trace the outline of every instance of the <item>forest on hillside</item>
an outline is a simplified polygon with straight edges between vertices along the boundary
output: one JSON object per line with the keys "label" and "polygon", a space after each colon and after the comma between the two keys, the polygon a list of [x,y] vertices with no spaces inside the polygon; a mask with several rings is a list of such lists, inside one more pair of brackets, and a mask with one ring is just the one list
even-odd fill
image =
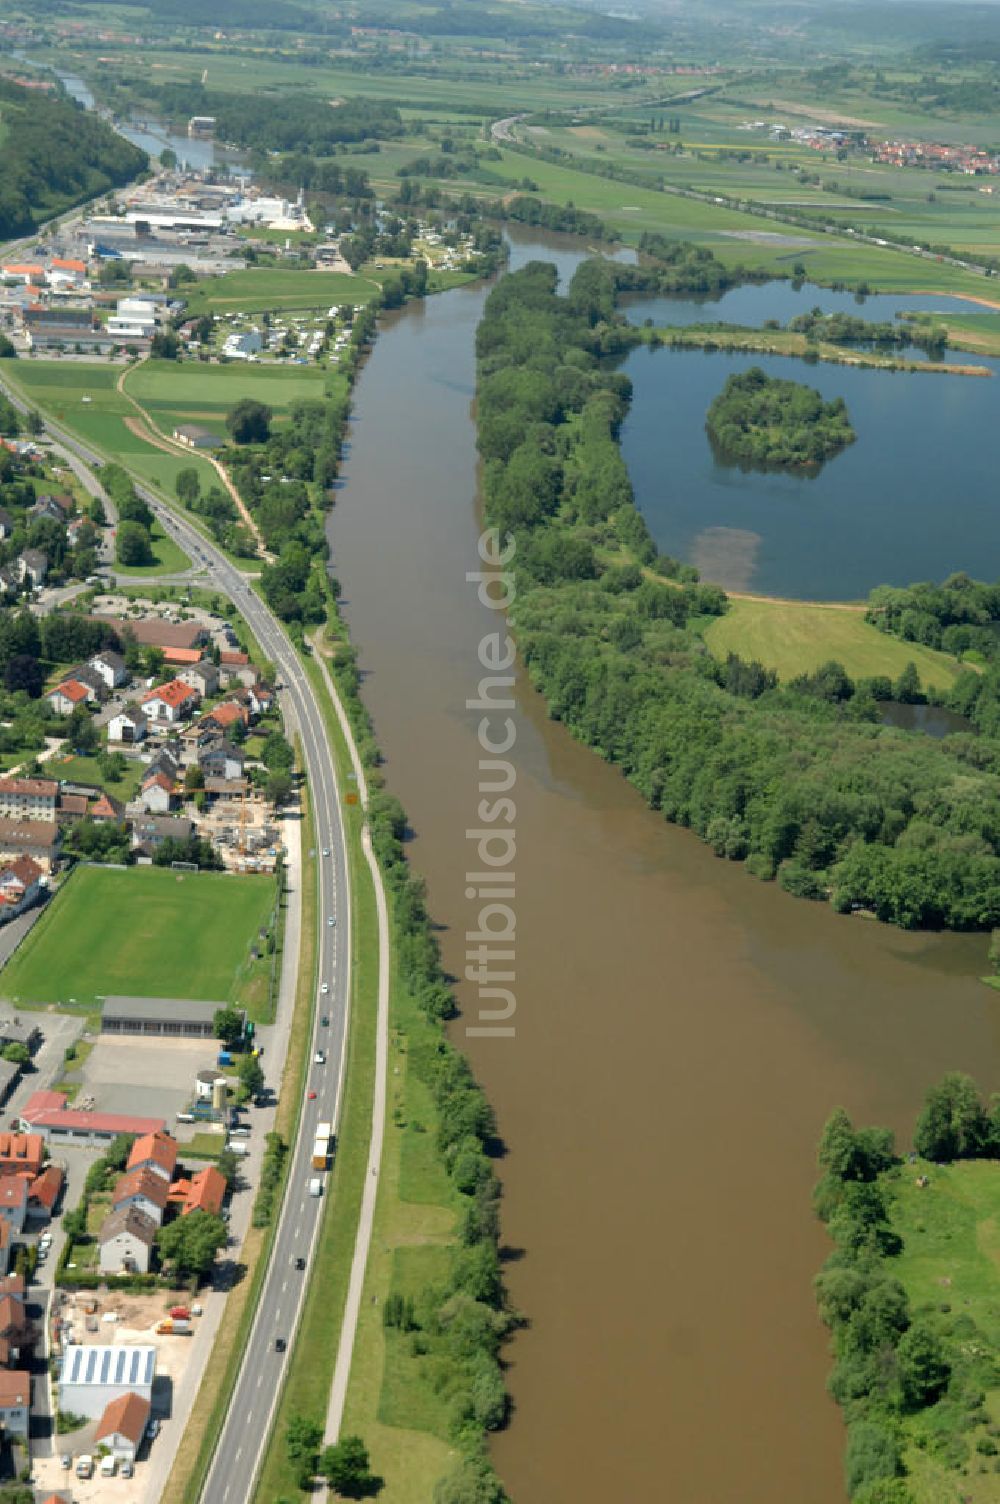
{"label": "forest on hillside", "polygon": [[85,111],[65,95],[24,88],[7,79],[0,79],[0,112],[3,134],[0,138],[0,237],[7,238],[28,233],[49,215],[129,181],[148,166],[147,154],[120,136],[94,114]]}

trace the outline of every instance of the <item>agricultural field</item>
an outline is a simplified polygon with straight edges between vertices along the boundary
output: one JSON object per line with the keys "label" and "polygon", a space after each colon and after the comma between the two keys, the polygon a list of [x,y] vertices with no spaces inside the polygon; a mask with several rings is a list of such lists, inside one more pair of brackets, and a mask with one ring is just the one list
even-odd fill
{"label": "agricultural field", "polygon": [[104,995],[170,996],[226,1001],[236,996],[243,972],[249,968],[251,943],[275,907],[275,885],[272,877],[180,872],[156,868],[112,869],[83,865],[74,871],[0,974],[0,996],[20,1006],[69,1003],[91,1011]]}
{"label": "agricultural field", "polygon": [[187,317],[197,317],[205,313],[229,314],[324,309],[333,304],[352,303],[356,305],[367,303],[377,290],[377,283],[365,277],[320,270],[283,270],[279,268],[247,268],[204,279],[187,290]]}
{"label": "agricultural field", "polygon": [[101,365],[77,362],[23,360],[16,362],[16,372],[5,370],[5,379],[20,388],[25,399],[53,417],[59,423],[138,474],[140,478],[159,486],[173,495],[178,471],[194,466],[205,490],[216,481],[215,473],[203,458],[165,452],[143,438],[129,426],[128,420],[136,421],[137,415],[134,406],[116,385],[125,368],[109,364]]}
{"label": "agricultural field", "polygon": [[296,400],[323,397],[327,374],[316,367],[295,367],[241,362],[214,366],[191,361],[147,361],[136,366],[126,377],[125,390],[147,412],[157,427],[168,436],[179,423],[197,423],[225,437],[224,419],[230,408],[243,397],[252,397],[268,405],[279,422]]}
{"label": "agricultural field", "polygon": [[731,597],[728,613],[713,620],[704,634],[707,646],[716,658],[723,659],[731,652],[775,670],[784,681],[798,674],[812,672],[831,660],[837,660],[852,678],[886,675],[895,681],[909,662],[915,662],[924,688],[948,689],[963,668],[951,655],[886,635],[867,623],[858,607]]}

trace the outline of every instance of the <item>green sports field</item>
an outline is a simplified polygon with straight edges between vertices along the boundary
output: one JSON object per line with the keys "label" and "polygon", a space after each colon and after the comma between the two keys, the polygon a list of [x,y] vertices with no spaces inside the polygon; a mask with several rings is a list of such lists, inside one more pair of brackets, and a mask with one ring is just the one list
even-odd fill
{"label": "green sports field", "polygon": [[114,869],[82,866],[73,873],[0,974],[0,997],[20,1005],[63,1003],[91,1010],[102,996],[118,994],[228,1001],[236,997],[252,941],[274,909],[275,883],[271,877],[179,872],[157,868]]}

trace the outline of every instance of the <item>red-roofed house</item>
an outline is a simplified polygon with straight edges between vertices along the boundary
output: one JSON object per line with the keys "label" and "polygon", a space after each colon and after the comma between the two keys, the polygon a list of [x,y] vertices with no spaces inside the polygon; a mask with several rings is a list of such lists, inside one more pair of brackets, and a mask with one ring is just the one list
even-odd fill
{"label": "red-roofed house", "polygon": [[148,719],[173,724],[191,714],[199,702],[199,697],[195,691],[176,679],[147,692],[143,697],[142,703],[144,712]]}
{"label": "red-roofed house", "polygon": [[87,267],[84,262],[76,259],[53,257],[50,269],[52,273],[58,274],[58,280],[70,280],[77,285],[85,279],[87,272]]}
{"label": "red-roofed house", "polygon": [[29,1210],[38,1215],[50,1217],[61,1193],[64,1177],[62,1167],[55,1165],[49,1165],[28,1184],[28,1200]]}
{"label": "red-roofed house", "polygon": [[199,724],[203,726],[215,726],[222,730],[230,729],[236,722],[241,722],[245,727],[249,725],[250,719],[249,708],[231,701],[227,701],[218,705],[204,716]]}
{"label": "red-roofed house", "polygon": [[13,1434],[26,1439],[28,1435],[31,1397],[31,1375],[25,1371],[0,1371],[0,1425],[5,1433]]}
{"label": "red-roofed house", "polygon": [[39,1135],[30,1133],[26,1134],[2,1132],[0,1136],[0,1176],[25,1170],[31,1178],[40,1173],[45,1157],[45,1147],[43,1138]]}
{"label": "red-roofed house", "polygon": [[189,648],[177,646],[168,646],[163,648],[164,657],[165,661],[176,666],[191,665],[198,662],[203,655],[199,648]]}
{"label": "red-roofed house", "polygon": [[105,1445],[116,1458],[134,1460],[145,1431],[150,1412],[150,1401],[136,1393],[130,1392],[111,1401],[107,1406],[96,1429],[95,1442]]}
{"label": "red-roofed house", "polygon": [[24,855],[0,870],[0,903],[5,913],[16,912],[31,905],[38,897],[44,873],[43,868],[31,857]]}
{"label": "red-roofed house", "polygon": [[207,1165],[192,1176],[182,1209],[182,1216],[197,1210],[202,1210],[217,1216],[221,1210],[227,1188],[227,1182],[220,1170],[215,1165]]}
{"label": "red-roofed house", "polygon": [[33,1325],[28,1319],[23,1301],[10,1294],[0,1295],[0,1366],[6,1368],[21,1361],[28,1356],[34,1344],[36,1333]]}
{"label": "red-roofed house", "polygon": [[128,1170],[141,1169],[145,1168],[161,1176],[169,1184],[177,1162],[178,1150],[177,1142],[169,1133],[162,1132],[142,1135],[133,1145],[127,1163]]}
{"label": "red-roofed house", "polygon": [[[146,1167],[126,1171],[115,1184],[112,1199],[113,1209],[117,1211],[132,1206],[143,1212],[158,1224],[162,1221],[169,1194],[169,1183],[161,1175]],[[2,1211],[2,1199],[0,1199],[0,1211]],[[0,1193],[2,1193],[2,1182],[0,1182]]]}
{"label": "red-roofed house", "polygon": [[45,696],[56,715],[69,715],[78,705],[87,703],[91,699],[96,700],[96,691],[74,679],[65,680]]}
{"label": "red-roofed house", "polygon": [[101,795],[92,802],[88,810],[89,818],[97,822],[120,823],[124,817],[124,807],[121,803],[106,792],[102,791]]}
{"label": "red-roofed house", "polygon": [[162,771],[155,771],[147,776],[143,782],[138,800],[150,813],[163,814],[169,813],[175,802],[175,782]]}

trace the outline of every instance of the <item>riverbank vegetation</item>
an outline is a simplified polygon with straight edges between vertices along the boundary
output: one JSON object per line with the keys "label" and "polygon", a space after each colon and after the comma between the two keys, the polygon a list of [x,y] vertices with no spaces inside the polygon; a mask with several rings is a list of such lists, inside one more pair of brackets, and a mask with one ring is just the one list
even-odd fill
{"label": "riverbank vegetation", "polygon": [[842,397],[825,403],[818,390],[790,380],[768,376],[760,367],[754,366],[744,372],[731,374],[708,410],[706,428],[718,458],[724,462],[765,469],[795,469],[816,472],[823,463],[855,440],[855,435]]}
{"label": "riverbank vegetation", "polygon": [[828,1385],[847,1421],[846,1485],[854,1504],[928,1504],[964,1500],[980,1504],[995,1497],[1000,1466],[1000,1360],[1000,1278],[994,1254],[995,1230],[1000,1212],[1000,1115],[996,1098],[984,1106],[970,1078],[953,1073],[929,1092],[914,1134],[914,1153],[901,1160],[886,1129],[854,1129],[846,1113],[838,1109],[826,1124],[818,1153],[822,1176],[815,1193],[815,1206],[835,1245],[815,1283],[820,1314],[831,1331],[834,1364]]}
{"label": "riverbank vegetation", "polygon": [[617,439],[629,398],[629,383],[608,361],[632,344],[632,333],[614,311],[621,270],[613,263],[589,261],[577,271],[564,298],[557,293],[555,268],[536,262],[504,279],[490,295],[478,335],[478,433],[489,522],[514,538],[517,591],[514,620],[524,661],[554,716],[621,769],[665,818],[690,827],[719,853],[800,896],[832,901],[844,913],[859,907],[904,927],[991,928],[1000,914],[1000,793],[990,752],[968,735],[937,742],[880,725],[880,701],[922,697],[919,672],[907,664],[895,682],[880,674],[854,680],[834,661],[780,684],[766,666],[732,654],[719,663],[705,647],[703,628],[728,610],[724,592],[698,583],[673,560],[660,558],[637,508]]}

